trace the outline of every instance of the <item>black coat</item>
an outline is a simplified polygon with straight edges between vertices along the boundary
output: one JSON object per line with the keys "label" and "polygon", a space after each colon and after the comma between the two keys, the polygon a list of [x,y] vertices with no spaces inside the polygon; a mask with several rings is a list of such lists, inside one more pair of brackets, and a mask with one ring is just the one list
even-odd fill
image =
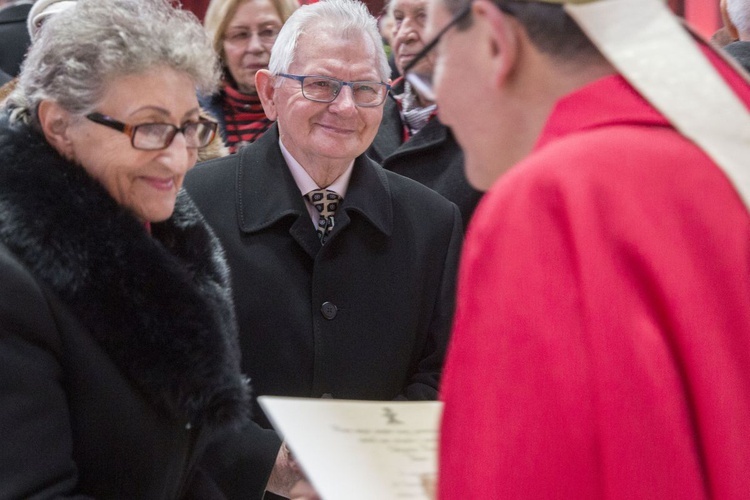
{"label": "black coat", "polygon": [[[278,129],[274,125],[263,137],[234,155],[198,165],[188,176],[185,186],[222,241],[230,265],[240,331],[243,370],[250,376],[257,394],[370,400],[413,399],[435,399],[453,313],[456,270],[462,236],[461,216],[456,206],[419,183],[385,170],[363,155],[356,159],[346,196],[336,214],[336,226],[322,248],[299,190],[287,166],[278,144]],[[246,438],[245,452],[252,454],[253,439]],[[266,461],[272,463],[277,447],[267,452]],[[243,485],[238,492],[251,486]]]}
{"label": "black coat", "polygon": [[75,496],[133,499],[215,498],[219,491],[195,467],[202,451],[218,432],[245,422],[249,408],[247,382],[240,374],[235,324],[226,264],[218,243],[187,196],[181,193],[173,217],[152,227],[153,237],[130,212],[119,206],[83,169],[61,158],[41,136],[24,125],[9,126],[5,117],[0,122],[0,403],[0,498],[43,498]]}
{"label": "black coat", "polygon": [[27,17],[32,6],[31,4],[20,4],[4,8],[0,12],[0,41],[2,44],[2,49],[0,49],[0,69],[12,77],[17,76],[21,65],[31,42],[27,26]]}
{"label": "black coat", "polygon": [[[455,139],[451,130],[434,117],[416,134],[404,142],[404,127],[396,101],[390,94],[385,104],[382,122],[373,143],[366,154],[387,169],[415,180],[434,190],[457,205],[461,211],[464,228],[468,225],[471,216],[483,193],[471,187],[465,177],[463,152]],[[394,88],[396,93],[403,92],[403,80],[399,80]]]}
{"label": "black coat", "polygon": [[722,48],[731,56],[748,72],[750,72],[750,41],[735,41]]}

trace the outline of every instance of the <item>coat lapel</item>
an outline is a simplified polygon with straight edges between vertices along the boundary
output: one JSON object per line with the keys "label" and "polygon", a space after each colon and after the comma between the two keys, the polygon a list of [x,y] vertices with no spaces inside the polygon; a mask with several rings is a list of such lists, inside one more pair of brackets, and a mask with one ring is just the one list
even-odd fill
{"label": "coat lapel", "polygon": [[[371,147],[366,151],[369,157],[387,168],[388,160],[395,158],[419,153],[423,150],[433,148],[447,140],[448,128],[441,123],[437,117],[432,117],[422,129],[408,140],[404,142],[404,126],[400,115],[399,106],[394,97],[390,94],[386,101],[381,125]],[[404,92],[404,79],[399,79],[390,92],[397,95]]]}
{"label": "coat lapel", "polygon": [[[259,140],[240,151],[239,164],[237,176],[238,206],[240,230],[247,233],[255,233],[289,218],[291,236],[313,259],[321,247],[315,229],[311,222],[301,193],[284,159],[278,144],[278,128],[275,124]],[[382,232],[390,234],[392,227],[392,211],[390,191],[385,172],[376,164],[363,155],[356,159],[347,194],[337,215],[337,223],[327,242],[333,242],[336,234],[345,230],[355,212],[362,216]]]}
{"label": "coat lapel", "polygon": [[341,219],[331,235],[331,239],[335,238],[335,233],[343,230],[356,215],[365,219],[385,235],[391,235],[393,228],[393,213],[392,198],[390,188],[385,170],[370,159],[362,155],[356,159],[347,193],[340,210],[346,212],[346,217]]}
{"label": "coat lapel", "polygon": [[367,155],[376,162],[382,164],[384,160],[400,147],[404,139],[404,127],[401,120],[398,105],[393,97],[389,95],[386,100],[384,107],[382,120],[380,126],[371,146],[367,151]]}
{"label": "coat lapel", "polygon": [[418,133],[411,137],[409,141],[405,142],[397,151],[392,154],[392,158],[413,154],[417,154],[426,149],[433,148],[443,142],[447,139],[447,133],[448,129],[439,121],[437,117],[433,117]]}

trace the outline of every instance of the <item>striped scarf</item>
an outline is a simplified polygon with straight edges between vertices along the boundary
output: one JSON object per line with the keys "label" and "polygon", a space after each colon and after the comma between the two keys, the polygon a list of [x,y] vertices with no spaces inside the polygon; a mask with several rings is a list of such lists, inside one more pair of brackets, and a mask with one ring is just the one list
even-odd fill
{"label": "striped scarf", "polygon": [[224,97],[223,102],[225,121],[226,144],[232,154],[246,143],[254,142],[274,123],[267,118],[263,110],[259,97],[255,95],[244,94],[226,83],[223,90]]}
{"label": "striped scarf", "polygon": [[401,110],[401,114],[409,133],[411,137],[424,127],[436,111],[436,105],[432,104],[424,107],[421,107],[417,98],[409,82],[405,80],[404,85],[404,92],[393,97],[399,102]]}

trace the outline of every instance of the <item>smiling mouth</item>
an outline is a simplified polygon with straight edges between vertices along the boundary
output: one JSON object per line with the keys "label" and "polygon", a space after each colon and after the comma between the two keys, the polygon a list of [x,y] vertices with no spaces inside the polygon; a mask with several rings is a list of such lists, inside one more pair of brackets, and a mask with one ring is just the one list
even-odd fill
{"label": "smiling mouth", "polygon": [[175,185],[173,177],[166,178],[150,177],[143,177],[144,181],[154,188],[161,191],[169,191],[173,190]]}
{"label": "smiling mouth", "polygon": [[329,125],[321,124],[318,125],[322,127],[322,128],[328,131],[339,134],[350,134],[354,132],[354,130],[352,129],[343,128]]}

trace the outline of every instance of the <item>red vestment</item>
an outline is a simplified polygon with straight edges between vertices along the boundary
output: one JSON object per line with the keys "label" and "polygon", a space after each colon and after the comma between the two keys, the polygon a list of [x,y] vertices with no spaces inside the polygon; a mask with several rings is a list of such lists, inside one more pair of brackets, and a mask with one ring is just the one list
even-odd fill
{"label": "red vestment", "polygon": [[[711,159],[677,132],[618,75],[596,81],[558,101],[532,154],[505,174],[483,198],[467,233],[461,264],[455,325],[441,391],[445,406],[441,432],[439,499],[570,498],[677,499],[750,497],[750,217],[735,189]],[[750,96],[748,85],[712,55],[713,62],[747,106]]]}

